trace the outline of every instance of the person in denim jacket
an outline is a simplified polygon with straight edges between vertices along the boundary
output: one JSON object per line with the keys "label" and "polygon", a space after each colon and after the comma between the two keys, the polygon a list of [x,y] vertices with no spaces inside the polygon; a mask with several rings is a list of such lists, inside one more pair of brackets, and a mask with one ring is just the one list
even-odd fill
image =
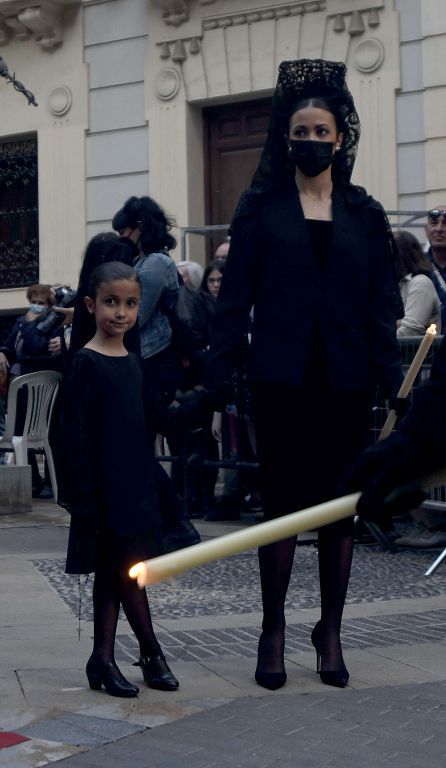
{"label": "person in denim jacket", "polygon": [[[134,267],[142,285],[142,294],[138,314],[138,322],[141,353],[146,375],[154,389],[159,395],[164,406],[173,401],[183,375],[181,356],[172,341],[172,329],[168,315],[174,308],[178,299],[179,285],[177,266],[169,254],[169,250],[175,247],[176,241],[170,232],[173,223],[158,204],[148,196],[139,198],[131,197],[115,215],[112,222],[113,229],[127,242],[133,245],[135,253]],[[158,485],[162,499],[163,519],[165,530],[164,546],[166,550],[174,549],[198,543],[201,537],[188,519],[184,508],[177,496],[171,480],[162,467],[158,464]]]}
{"label": "person in denim jacket", "polygon": [[134,266],[142,284],[142,296],[138,319],[142,357],[167,400],[173,400],[181,372],[180,360],[172,347],[172,329],[167,315],[175,306],[178,296],[179,283],[176,265],[168,253],[176,244],[175,238],[170,234],[172,223],[157,203],[148,196],[129,198],[125,204],[114,216],[112,226],[120,235],[132,241],[138,250]]}

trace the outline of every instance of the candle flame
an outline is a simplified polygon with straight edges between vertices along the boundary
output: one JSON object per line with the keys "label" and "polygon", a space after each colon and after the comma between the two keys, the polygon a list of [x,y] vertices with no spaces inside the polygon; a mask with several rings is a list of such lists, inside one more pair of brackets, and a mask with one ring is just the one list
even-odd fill
{"label": "candle flame", "polygon": [[129,576],[134,579],[137,579],[139,575],[143,575],[146,569],[144,562],[139,562],[130,568],[129,572]]}

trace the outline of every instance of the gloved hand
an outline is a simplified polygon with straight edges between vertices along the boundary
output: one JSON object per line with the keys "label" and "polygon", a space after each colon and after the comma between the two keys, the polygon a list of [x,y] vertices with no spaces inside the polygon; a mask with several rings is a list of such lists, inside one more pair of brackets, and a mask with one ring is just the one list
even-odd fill
{"label": "gloved hand", "polygon": [[355,463],[342,478],[340,486],[341,495],[361,490],[362,494],[357,505],[357,513],[361,518],[381,524],[397,514],[401,514],[419,506],[428,495],[415,482],[429,470],[420,454],[418,447],[405,436],[399,433],[393,433],[390,437],[371,446],[363,452]]}
{"label": "gloved hand", "polygon": [[395,411],[397,418],[397,423],[407,414],[411,406],[412,402],[410,395],[405,398],[400,398],[397,396],[393,396],[389,398],[388,405],[388,409]]}

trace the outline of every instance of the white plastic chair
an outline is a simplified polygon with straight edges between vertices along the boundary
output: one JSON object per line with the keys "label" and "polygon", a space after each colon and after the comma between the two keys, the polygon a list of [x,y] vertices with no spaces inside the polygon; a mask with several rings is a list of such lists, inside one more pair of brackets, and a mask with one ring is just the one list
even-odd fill
{"label": "white plastic chair", "polygon": [[[28,465],[28,449],[44,454],[48,467],[53,493],[54,500],[57,500],[58,489],[53,458],[48,438],[50,423],[55,400],[62,374],[54,371],[42,371],[19,376],[11,382],[8,393],[6,421],[4,435],[0,439],[0,452],[14,451],[16,465]],[[22,435],[14,435],[17,417],[17,399],[18,393],[25,386],[27,390],[27,404]]]}

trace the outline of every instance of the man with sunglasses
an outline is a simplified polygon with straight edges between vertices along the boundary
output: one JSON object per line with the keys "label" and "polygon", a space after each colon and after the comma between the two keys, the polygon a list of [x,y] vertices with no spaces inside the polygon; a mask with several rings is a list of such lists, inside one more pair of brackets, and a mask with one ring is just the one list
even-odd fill
{"label": "man with sunglasses", "polygon": [[442,328],[446,330],[446,205],[442,205],[429,210],[427,216],[426,233],[430,246],[429,253],[433,266],[432,278],[441,303],[441,314]]}

